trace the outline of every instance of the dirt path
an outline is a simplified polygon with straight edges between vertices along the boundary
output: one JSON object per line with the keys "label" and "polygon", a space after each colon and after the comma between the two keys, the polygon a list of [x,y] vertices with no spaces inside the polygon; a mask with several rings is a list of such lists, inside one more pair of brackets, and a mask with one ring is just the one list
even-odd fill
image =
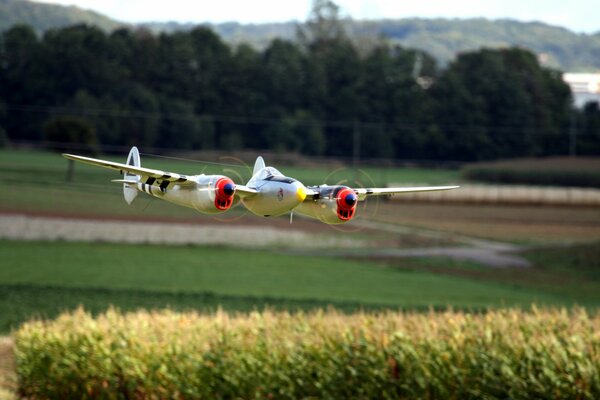
{"label": "dirt path", "polygon": [[300,255],[339,256],[354,256],[374,258],[405,257],[445,257],[476,262],[491,267],[527,267],[531,264],[517,253],[524,248],[509,244],[419,228],[414,228],[388,223],[359,219],[352,222],[356,228],[366,231],[376,231],[407,235],[413,234],[449,242],[456,242],[458,246],[416,248],[378,247],[368,246],[368,241],[354,239],[350,235],[334,234],[326,230],[313,233],[303,229],[292,229],[262,224],[257,226],[246,224],[193,224],[180,222],[84,219],[34,215],[14,214],[0,214],[0,239],[27,240],[55,240],[93,242],[182,245],[186,244],[205,245],[221,245],[251,248],[279,248]]}
{"label": "dirt path", "polygon": [[351,257],[375,259],[382,258],[386,259],[393,258],[418,257],[441,257],[474,262],[488,267],[497,268],[504,268],[508,267],[519,268],[526,268],[531,266],[530,262],[518,254],[519,249],[502,250],[487,248],[461,247],[434,247],[430,248],[403,249],[387,248],[353,249],[312,250],[301,252],[297,249],[285,251],[290,254],[320,256],[341,257]]}
{"label": "dirt path", "polygon": [[[472,261],[490,267],[530,267],[531,263],[519,255],[519,252],[525,250],[525,247],[506,243],[469,237],[461,235],[418,228],[414,228],[393,224],[364,220],[360,220],[356,222],[366,228],[382,230],[392,233],[405,233],[413,232],[420,235],[441,239],[450,237],[463,246],[453,247],[441,247],[406,249],[378,249],[370,252],[369,257],[380,257],[384,258],[395,257],[447,257],[460,260]],[[335,254],[353,256],[352,252],[341,250]]]}
{"label": "dirt path", "polygon": [[265,248],[276,247],[307,248],[342,248],[356,246],[356,241],[350,238],[309,233],[301,230],[284,229],[266,226],[236,225],[227,224],[197,225],[187,223],[167,222],[99,220],[64,218],[11,214],[0,214],[0,239],[27,240],[56,240],[88,242],[133,243],[183,245],[187,244],[206,245],[232,245],[238,247]]}

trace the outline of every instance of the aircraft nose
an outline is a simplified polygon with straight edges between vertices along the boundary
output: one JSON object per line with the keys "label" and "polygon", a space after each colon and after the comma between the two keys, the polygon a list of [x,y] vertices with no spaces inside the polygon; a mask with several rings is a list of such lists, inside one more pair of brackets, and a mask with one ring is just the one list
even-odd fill
{"label": "aircraft nose", "polygon": [[300,183],[298,183],[296,192],[296,196],[299,202],[303,202],[305,199],[307,194],[306,193],[306,188]]}

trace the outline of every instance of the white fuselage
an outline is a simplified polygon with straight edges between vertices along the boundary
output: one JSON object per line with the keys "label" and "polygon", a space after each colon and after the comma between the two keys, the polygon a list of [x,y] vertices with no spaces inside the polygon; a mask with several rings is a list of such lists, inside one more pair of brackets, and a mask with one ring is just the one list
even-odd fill
{"label": "white fuselage", "polygon": [[306,194],[306,189],[302,183],[294,179],[284,176],[275,169],[271,167],[265,167],[256,173],[247,184],[248,187],[257,190],[258,195],[242,199],[244,206],[253,213],[260,216],[277,216],[288,213],[293,210],[304,201]]}

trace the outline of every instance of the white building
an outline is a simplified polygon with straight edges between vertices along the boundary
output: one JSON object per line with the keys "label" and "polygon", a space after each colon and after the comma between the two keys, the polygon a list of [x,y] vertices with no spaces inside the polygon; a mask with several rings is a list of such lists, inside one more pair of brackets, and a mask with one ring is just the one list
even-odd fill
{"label": "white building", "polygon": [[570,87],[573,94],[575,106],[578,108],[582,108],[587,102],[594,101],[600,102],[600,73],[563,73],[563,79]]}

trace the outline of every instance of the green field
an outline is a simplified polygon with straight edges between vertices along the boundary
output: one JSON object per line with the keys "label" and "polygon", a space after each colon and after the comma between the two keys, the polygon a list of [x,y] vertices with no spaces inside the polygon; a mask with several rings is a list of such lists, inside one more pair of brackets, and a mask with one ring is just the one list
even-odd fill
{"label": "green field", "polygon": [[[307,230],[319,229],[319,234],[350,235],[361,243],[391,248],[455,245],[452,232],[507,241],[559,246],[526,253],[535,266],[526,270],[513,268],[497,269],[446,259],[404,259],[382,260],[298,256],[276,252],[218,248],[4,241],[0,245],[3,266],[0,270],[0,329],[4,331],[33,315],[52,316],[61,310],[75,307],[80,303],[95,311],[104,310],[111,303],[127,309],[171,307],[214,310],[218,307],[244,311],[254,308],[309,309],[331,305],[343,310],[394,308],[422,309],[448,306],[477,309],[500,306],[527,306],[534,302],[541,304],[599,306],[600,285],[595,270],[600,263],[597,246],[562,247],[566,243],[598,240],[599,215],[593,209],[561,209],[424,205],[381,202],[379,214],[372,217],[365,212],[357,218],[378,220],[387,224],[385,229],[343,232],[317,223],[304,225]],[[32,151],[4,151],[0,152],[0,170],[8,183],[0,199],[0,211],[98,217],[148,218],[158,216],[167,220],[191,219],[215,222],[191,210],[141,196],[131,207],[123,202],[120,186],[108,182],[116,176],[113,172],[85,165],[76,165],[74,182],[65,182],[67,162],[57,154]],[[379,169],[371,171],[373,176],[396,181],[440,183],[458,180],[457,172],[419,169]],[[201,172],[195,164],[155,158],[148,161],[148,166],[185,173]],[[305,169],[281,167],[285,174],[327,181],[327,168]],[[407,225],[445,233],[441,235],[419,236],[421,231],[394,233],[394,227],[402,228]],[[352,170],[334,171],[335,182],[355,176]],[[244,221],[271,224],[275,221],[248,216]],[[228,172],[213,166],[204,172]],[[240,208],[230,211],[234,216],[242,212]]]}
{"label": "green field", "polygon": [[[279,165],[274,166],[286,175],[296,178],[308,185],[343,183],[357,180],[367,186],[401,182],[434,184],[456,182],[460,180],[459,170],[423,168],[377,167],[363,166],[357,171],[349,167],[328,167],[320,166],[304,167]],[[43,181],[64,182],[66,176],[68,161],[58,153],[26,150],[0,150],[0,169],[11,179],[18,180],[25,177],[27,181],[45,182]],[[146,156],[142,153],[142,166],[186,174],[222,174],[229,175],[237,182],[244,183],[250,178],[253,165],[248,164],[228,158],[223,158],[224,166],[183,159],[179,160]],[[107,178],[116,175],[111,171],[78,163],[75,168],[75,182],[102,183],[107,182]],[[121,157],[109,156],[96,156],[118,162],[125,162],[126,154]],[[269,165],[273,164],[268,158],[264,161]]]}
{"label": "green field", "polygon": [[[420,311],[451,308],[479,312],[495,308],[515,307],[528,308],[534,303],[543,306],[582,306],[595,312],[600,306],[600,213],[592,208],[449,205],[378,201],[363,203],[356,219],[341,229],[299,219],[291,226],[285,221],[248,216],[236,223],[274,226],[281,230],[295,229],[326,235],[349,236],[360,247],[353,257],[323,257],[323,251],[308,251],[319,256],[286,253],[282,250],[245,250],[232,247],[213,247],[51,242],[0,241],[0,333],[7,333],[33,317],[49,318],[82,305],[92,313],[101,313],[113,305],[125,310],[169,308],[183,310],[248,312],[255,309],[310,310],[332,307],[345,312],[395,309]],[[214,219],[188,209],[142,196],[130,207],[122,200],[122,187],[109,181],[119,176],[111,171],[78,164],[72,181],[66,182],[67,162],[57,154],[32,151],[5,151],[0,151],[0,171],[6,183],[0,200],[0,212],[55,216],[89,217],[93,219],[129,218],[215,224]],[[534,247],[520,253],[534,265],[529,268],[491,268],[474,263],[441,258],[380,258],[372,256],[379,249],[469,245],[465,238],[484,238]],[[440,184],[458,182],[457,171],[373,168],[357,174],[353,169],[306,168],[281,166],[280,170],[307,183],[352,183],[353,177],[376,186],[395,182]],[[146,166],[183,173],[224,173],[243,183],[249,177],[248,168],[205,166],[149,157]],[[13,376],[13,364],[4,367],[0,362],[0,400],[4,376]],[[235,217],[244,214],[242,207],[236,207],[226,215]],[[5,350],[11,359],[12,347],[8,339]]]}
{"label": "green field", "polygon": [[[48,317],[81,304],[92,311],[102,311],[112,304],[125,309],[172,307],[178,309],[214,310],[220,306],[227,310],[246,311],[256,308],[301,309],[325,308],[330,305],[343,310],[395,308],[420,309],[453,307],[476,310],[492,307],[515,306],[527,307],[532,303],[544,305],[569,305],[578,304],[595,308],[600,305],[599,277],[584,271],[573,270],[571,282],[540,282],[540,275],[526,275],[531,278],[513,282],[497,274],[484,275],[488,268],[440,259],[398,261],[394,266],[367,261],[290,255],[273,252],[190,246],[160,246],[0,241],[0,252],[4,267],[0,271],[0,330],[5,331],[33,315]],[[598,253],[588,249],[590,262],[597,262]],[[484,277],[470,276],[464,273],[464,269],[480,272]],[[587,280],[587,285],[582,290],[580,284]]]}
{"label": "green field", "polygon": [[[36,151],[24,151],[0,150],[0,172],[6,185],[0,200],[0,211],[35,212],[62,214],[126,215],[130,217],[145,217],[158,215],[163,217],[188,218],[199,215],[194,211],[158,201],[144,195],[128,207],[123,200],[121,185],[109,182],[113,179],[119,179],[119,174],[113,171],[76,162],[72,181],[66,181],[68,161],[56,153]],[[459,181],[458,171],[415,168],[384,168],[366,167],[357,172],[350,168],[328,168],[324,167],[304,168],[293,166],[277,166],[283,173],[296,178],[308,185],[324,184],[348,184],[356,186],[385,186],[391,183],[401,182],[438,184]],[[238,166],[222,166],[142,156],[142,165],[158,169],[186,174],[224,174],[231,177],[235,182],[246,183],[251,174],[251,166],[244,165],[240,162]],[[241,209],[232,209],[229,214],[235,215],[246,212]],[[126,157],[105,157],[114,161],[123,162]],[[233,162],[228,159],[224,159],[229,163]]]}

